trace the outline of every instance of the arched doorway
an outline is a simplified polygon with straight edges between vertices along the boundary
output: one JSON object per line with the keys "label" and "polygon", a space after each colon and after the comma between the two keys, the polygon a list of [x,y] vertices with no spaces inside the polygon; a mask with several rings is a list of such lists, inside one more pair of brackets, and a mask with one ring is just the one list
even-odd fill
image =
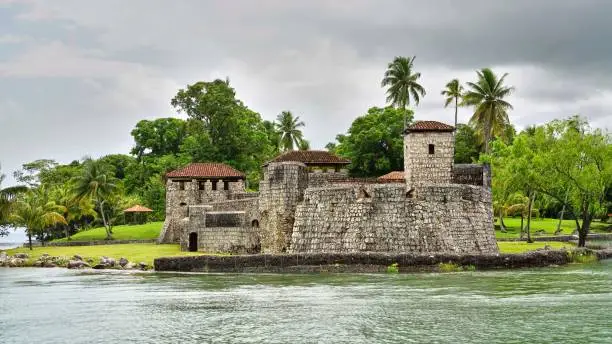
{"label": "arched doorway", "polygon": [[255,219],[251,222],[252,228],[259,228],[259,221],[256,219]]}
{"label": "arched doorway", "polygon": [[193,232],[189,234],[189,246],[188,248],[190,252],[196,252],[197,250],[198,245],[197,242],[197,233]]}

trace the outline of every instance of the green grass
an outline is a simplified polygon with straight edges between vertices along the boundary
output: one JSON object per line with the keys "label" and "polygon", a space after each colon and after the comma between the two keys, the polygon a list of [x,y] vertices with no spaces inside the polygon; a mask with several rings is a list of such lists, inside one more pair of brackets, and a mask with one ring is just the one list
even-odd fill
{"label": "green grass", "polygon": [[7,250],[7,255],[12,255],[16,253],[25,253],[29,255],[29,259],[32,263],[38,259],[42,254],[46,253],[52,256],[62,256],[70,258],[76,254],[81,255],[86,261],[90,256],[97,263],[102,256],[111,257],[117,259],[124,257],[133,263],[145,262],[149,265],[152,265],[154,259],[159,257],[200,255],[205,253],[199,252],[188,252],[180,251],[180,246],[177,244],[164,244],[160,245],[154,244],[118,244],[114,245],[78,246],[56,247],[36,247],[31,251],[27,248],[19,248]]}
{"label": "green grass", "polygon": [[532,243],[522,242],[497,242],[501,254],[502,253],[510,253],[515,254],[522,253],[539,249],[548,246],[554,249],[560,249],[565,248],[569,250],[575,247],[575,245],[570,243],[560,242],[536,242]]}
{"label": "green grass", "polygon": [[[118,240],[138,240],[157,239],[162,228],[164,222],[151,222],[140,225],[122,225],[113,227],[113,239]],[[104,240],[106,237],[106,233],[103,226],[79,232],[70,237],[72,241],[87,241]],[[60,242],[66,241],[66,238],[54,240]]]}
{"label": "green grass", "polygon": [[[553,235],[557,228],[558,219],[542,218],[540,219],[532,219],[531,224],[531,236],[548,236]],[[495,233],[497,238],[518,238],[520,235],[520,227],[521,219],[520,218],[504,218],[504,222],[507,228],[507,233],[502,233],[497,227]],[[591,225],[590,231],[594,233],[610,233],[610,224],[599,222],[593,222]],[[576,229],[575,220],[563,220],[561,227],[562,231],[561,235],[569,235]],[[534,234],[539,230],[544,230],[546,234],[540,235]],[[494,225],[499,226],[499,221],[497,217]],[[523,223],[526,227],[526,218]]]}

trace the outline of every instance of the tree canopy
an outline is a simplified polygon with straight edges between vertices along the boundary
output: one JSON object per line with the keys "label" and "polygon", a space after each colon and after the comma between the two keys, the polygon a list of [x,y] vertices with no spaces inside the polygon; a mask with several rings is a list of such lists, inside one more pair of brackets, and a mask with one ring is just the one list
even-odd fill
{"label": "tree canopy", "polygon": [[[389,106],[384,108],[374,107],[370,108],[366,114],[355,119],[346,134],[337,136],[337,144],[327,145],[334,148],[335,153],[350,159],[352,163],[349,167],[351,175],[373,177],[382,175],[394,170],[403,170],[403,146],[404,110]],[[408,111],[406,115],[408,122],[412,122],[412,112]]]}

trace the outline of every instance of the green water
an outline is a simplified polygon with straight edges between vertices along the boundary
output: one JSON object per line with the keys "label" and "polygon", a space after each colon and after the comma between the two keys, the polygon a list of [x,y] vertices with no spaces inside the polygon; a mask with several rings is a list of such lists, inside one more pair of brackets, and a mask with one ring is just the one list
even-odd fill
{"label": "green water", "polygon": [[16,269],[0,268],[0,343],[265,343],[612,343],[612,260],[596,264],[544,269],[436,274],[379,275],[375,274],[291,275],[257,274],[240,275],[230,274],[180,275],[145,273],[140,274],[79,272],[62,269]]}

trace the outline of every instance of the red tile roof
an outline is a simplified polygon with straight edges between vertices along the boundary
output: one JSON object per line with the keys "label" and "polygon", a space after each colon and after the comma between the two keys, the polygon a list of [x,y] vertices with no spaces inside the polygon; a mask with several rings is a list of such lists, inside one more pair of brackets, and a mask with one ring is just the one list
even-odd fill
{"label": "red tile roof", "polygon": [[390,180],[397,181],[405,181],[405,176],[404,171],[393,171],[389,173],[384,175],[377,178],[379,180],[383,180],[392,181]]}
{"label": "red tile roof", "polygon": [[319,150],[293,150],[284,153],[269,161],[265,165],[269,164],[271,162],[281,162],[294,161],[301,162],[307,165],[312,164],[335,164],[346,165],[350,164],[350,160],[335,155],[327,151]]}
{"label": "red tile roof", "polygon": [[136,205],[134,206],[124,210],[124,212],[151,212],[154,211],[146,207],[140,205]]}
{"label": "red tile roof", "polygon": [[434,131],[451,132],[455,130],[453,126],[443,123],[435,121],[417,121],[407,129],[408,132],[421,131]]}
{"label": "red tile roof", "polygon": [[184,167],[170,172],[166,174],[166,177],[172,178],[181,177],[195,177],[199,178],[222,177],[232,177],[245,178],[245,174],[228,165],[221,163],[192,163]]}

